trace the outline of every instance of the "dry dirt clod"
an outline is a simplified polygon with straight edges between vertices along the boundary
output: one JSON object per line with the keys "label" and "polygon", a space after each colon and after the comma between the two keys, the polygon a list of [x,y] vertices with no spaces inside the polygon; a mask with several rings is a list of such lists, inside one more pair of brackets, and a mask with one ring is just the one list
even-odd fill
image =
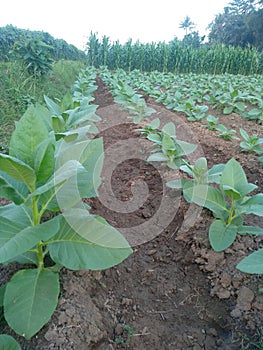
{"label": "dry dirt clod", "polygon": [[237,300],[237,305],[240,309],[248,311],[252,308],[252,302],[254,298],[254,293],[252,290],[245,286],[244,286],[239,290]]}

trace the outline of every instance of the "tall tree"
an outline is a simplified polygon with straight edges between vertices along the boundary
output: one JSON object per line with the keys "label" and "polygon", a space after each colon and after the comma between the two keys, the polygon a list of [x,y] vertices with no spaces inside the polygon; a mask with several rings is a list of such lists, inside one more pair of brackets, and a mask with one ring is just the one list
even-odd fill
{"label": "tall tree", "polygon": [[189,16],[186,16],[183,21],[180,22],[179,27],[180,28],[184,29],[185,31],[185,35],[188,35],[188,31],[190,31],[194,29],[195,25],[191,20]]}
{"label": "tall tree", "polygon": [[244,47],[248,45],[252,45],[258,48],[262,48],[263,45],[262,40],[263,23],[262,18],[263,4],[263,0],[232,0],[227,7],[224,8],[224,12],[217,15],[214,20],[209,26],[210,31],[209,36],[209,43],[223,43],[227,45],[240,46]]}

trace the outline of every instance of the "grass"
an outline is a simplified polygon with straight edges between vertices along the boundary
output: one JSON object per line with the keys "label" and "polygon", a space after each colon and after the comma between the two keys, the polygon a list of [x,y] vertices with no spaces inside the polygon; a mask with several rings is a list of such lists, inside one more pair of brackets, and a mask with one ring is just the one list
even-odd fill
{"label": "grass", "polygon": [[45,76],[37,78],[29,74],[24,66],[19,62],[0,62],[0,152],[7,153],[10,137],[14,128],[14,122],[20,118],[31,103],[44,103],[44,95],[47,95],[51,98],[55,98],[59,99],[63,97],[66,92],[68,92],[75,81],[80,70],[86,66],[84,62],[76,61],[68,61],[62,60],[53,64],[53,71],[49,74]]}

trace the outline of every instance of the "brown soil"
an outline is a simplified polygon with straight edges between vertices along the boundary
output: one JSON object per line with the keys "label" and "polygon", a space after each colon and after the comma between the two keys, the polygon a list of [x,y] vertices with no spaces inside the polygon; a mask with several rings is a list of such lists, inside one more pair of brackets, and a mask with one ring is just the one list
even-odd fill
{"label": "brown soil", "polygon": [[[183,199],[180,192],[166,189],[164,182],[179,175],[158,165],[152,165],[144,161],[151,147],[137,131],[138,127],[128,122],[127,115],[116,106],[106,86],[98,79],[98,89],[95,93],[95,103],[99,105],[98,112],[102,119],[98,126],[105,145],[105,164],[99,198],[88,200],[93,212],[99,214],[124,234],[133,246],[134,252],[127,260],[115,267],[101,272],[83,271],[76,272],[63,270],[61,276],[62,291],[58,307],[50,322],[30,341],[21,340],[23,350],[29,349],[50,350],[111,350],[115,349],[152,350],[172,350],[259,349],[252,344],[253,339],[259,346],[262,327],[263,294],[258,292],[263,282],[261,276],[251,276],[240,272],[235,267],[244,256],[263,245],[261,238],[239,237],[231,247],[222,253],[215,253],[210,247],[207,237],[208,228],[213,218],[209,212],[188,204]],[[258,191],[263,192],[263,172],[256,156],[240,153],[239,141],[226,141],[217,137],[200,123],[189,123],[183,114],[174,113],[148,99],[148,103],[158,112],[153,117],[158,116],[163,122],[172,120],[176,124],[178,137],[199,146],[190,159],[194,159],[204,154],[210,166],[217,163],[224,163],[233,156],[243,165],[250,182],[256,183],[259,187]],[[244,120],[237,115],[220,116],[220,123],[237,130],[241,127],[250,132],[256,130],[257,134],[263,136],[263,127]],[[263,227],[263,218],[248,215],[245,222]],[[139,204],[135,209],[129,211],[129,204],[133,208],[132,200],[136,197]],[[114,193],[105,195],[109,185]],[[165,210],[162,209],[162,202],[167,199]],[[121,213],[121,205],[128,210]],[[149,189],[146,197],[145,186]]]}

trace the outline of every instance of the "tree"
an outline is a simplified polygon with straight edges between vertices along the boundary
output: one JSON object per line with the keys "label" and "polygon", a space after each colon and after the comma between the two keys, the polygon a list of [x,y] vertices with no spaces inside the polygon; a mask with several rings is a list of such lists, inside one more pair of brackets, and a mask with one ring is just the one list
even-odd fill
{"label": "tree", "polygon": [[263,22],[262,18],[263,12],[262,6],[263,4],[263,0],[234,0],[229,3],[229,6],[225,7],[223,13],[217,14],[213,22],[209,26],[210,32],[208,37],[210,44],[219,43],[223,43],[227,45],[240,46],[244,47],[248,45],[256,46],[258,48],[262,49],[263,44],[262,43]]}
{"label": "tree", "polygon": [[189,16],[186,16],[183,21],[180,22],[179,28],[184,29],[185,31],[185,35],[188,35],[188,30],[190,31],[194,29],[195,25],[191,20]]}
{"label": "tree", "polygon": [[188,34],[184,36],[182,42],[188,46],[190,46],[194,48],[199,48],[203,42],[205,38],[205,36],[200,36],[198,32],[196,31],[193,32]]}

